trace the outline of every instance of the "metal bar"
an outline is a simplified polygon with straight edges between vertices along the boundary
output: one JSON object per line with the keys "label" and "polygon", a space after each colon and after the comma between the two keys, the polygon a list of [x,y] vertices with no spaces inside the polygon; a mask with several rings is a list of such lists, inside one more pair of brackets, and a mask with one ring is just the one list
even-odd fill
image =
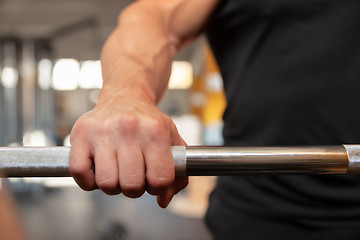
{"label": "metal bar", "polygon": [[[185,147],[173,147],[174,162],[176,175],[198,176],[211,175],[209,176],[230,175],[255,174],[360,174],[360,145],[341,145],[339,146],[307,147]],[[0,149],[0,172],[7,177],[65,177],[70,176],[68,168],[68,160],[70,147],[48,147],[44,148],[14,147],[4,147]]]}
{"label": "metal bar", "polygon": [[202,147],[189,149],[187,152],[187,175],[201,176],[204,175],[228,175],[251,174],[346,174],[348,170],[348,164],[349,162],[345,148],[342,146],[333,146],[331,147],[262,147],[216,148]]}
{"label": "metal bar", "polygon": [[7,147],[0,147],[0,175],[8,177],[66,177],[71,176],[69,172],[68,165],[68,161],[70,149],[69,147]]}

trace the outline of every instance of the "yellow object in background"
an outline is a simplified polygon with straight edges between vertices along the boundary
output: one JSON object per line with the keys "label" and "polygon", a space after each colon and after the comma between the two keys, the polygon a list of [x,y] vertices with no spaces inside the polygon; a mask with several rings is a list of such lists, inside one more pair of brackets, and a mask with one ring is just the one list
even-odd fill
{"label": "yellow object in background", "polygon": [[193,113],[199,116],[205,126],[220,122],[222,121],[222,115],[225,108],[226,104],[223,87],[222,78],[213,55],[211,51],[206,44],[204,47],[204,55],[205,61],[204,68],[200,76],[196,77],[194,83],[193,87],[192,92],[197,95],[196,103],[193,106]]}

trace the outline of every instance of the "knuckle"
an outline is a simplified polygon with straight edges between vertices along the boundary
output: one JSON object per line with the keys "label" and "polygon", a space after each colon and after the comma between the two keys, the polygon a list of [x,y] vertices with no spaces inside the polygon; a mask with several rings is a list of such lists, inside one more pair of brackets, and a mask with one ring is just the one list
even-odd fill
{"label": "knuckle", "polygon": [[78,184],[81,189],[85,191],[92,191],[96,189],[94,185],[86,184],[88,185],[82,184],[83,185]]}
{"label": "knuckle", "polygon": [[82,116],[80,117],[79,117],[74,125],[74,129],[80,130],[87,125],[87,118],[84,117],[86,116]]}
{"label": "knuckle", "polygon": [[143,183],[122,183],[121,185],[121,189],[123,194],[128,197],[135,198],[140,197],[145,191],[145,184]]}
{"label": "knuckle", "polygon": [[72,176],[76,177],[80,177],[86,173],[87,169],[85,165],[77,163],[78,162],[72,161],[70,159],[69,164],[69,170]]}
{"label": "knuckle", "polygon": [[73,142],[74,138],[84,136],[86,133],[87,132],[86,129],[88,129],[88,119],[87,121],[84,117],[80,117],[75,123],[71,131],[71,134],[70,141]]}
{"label": "knuckle", "polygon": [[151,187],[153,189],[161,189],[166,188],[170,186],[174,180],[174,178],[170,177],[148,177],[147,182],[150,188]]}
{"label": "knuckle", "polygon": [[99,188],[106,191],[109,190],[113,190],[118,188],[118,180],[116,178],[112,178],[105,175],[96,175],[96,183]]}
{"label": "knuckle", "polygon": [[167,129],[167,125],[165,121],[163,119],[154,117],[147,120],[147,129],[150,136],[153,140],[160,139],[162,139],[162,136],[166,133]]}
{"label": "knuckle", "polygon": [[130,113],[126,114],[125,114],[118,118],[117,125],[126,135],[126,133],[130,133],[130,134],[135,132],[138,126],[139,121],[137,117],[133,114]]}
{"label": "knuckle", "polygon": [[95,125],[96,129],[97,127],[100,135],[104,134],[107,135],[113,132],[114,126],[114,121],[110,118],[104,118],[102,121]]}

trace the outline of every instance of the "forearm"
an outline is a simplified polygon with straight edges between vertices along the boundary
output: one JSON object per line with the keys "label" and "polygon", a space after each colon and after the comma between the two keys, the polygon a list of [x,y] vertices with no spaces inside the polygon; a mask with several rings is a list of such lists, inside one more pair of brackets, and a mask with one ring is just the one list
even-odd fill
{"label": "forearm", "polygon": [[194,0],[190,5],[188,1],[156,1],[140,1],[136,2],[122,12],[119,17],[118,25],[104,46],[101,57],[103,69],[104,86],[100,98],[101,102],[102,95],[115,94],[115,89],[124,91],[128,89],[132,91],[137,90],[144,94],[155,103],[160,99],[167,86],[167,82],[170,74],[171,63],[177,51],[187,42],[194,38],[201,30],[211,9],[201,11],[197,10],[198,17],[191,17],[190,19],[186,16],[196,14],[188,9],[191,6],[196,5]]}
{"label": "forearm", "polygon": [[103,91],[105,93],[116,90],[122,92],[127,90],[138,91],[155,103],[157,102],[166,88],[166,84],[170,73],[171,62],[178,48],[179,40],[176,36],[171,35],[166,29],[166,24],[162,12],[155,7],[145,6],[139,2],[141,4],[134,5],[124,10],[119,18],[118,25],[104,46],[101,59],[102,60],[104,84]]}

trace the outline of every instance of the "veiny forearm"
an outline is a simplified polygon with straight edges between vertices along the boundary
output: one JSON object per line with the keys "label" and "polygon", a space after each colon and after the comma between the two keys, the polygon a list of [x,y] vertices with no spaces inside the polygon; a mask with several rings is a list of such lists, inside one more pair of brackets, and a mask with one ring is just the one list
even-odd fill
{"label": "veiny forearm", "polygon": [[[201,30],[212,8],[199,6],[205,2],[199,0],[195,1],[173,0],[149,0],[145,1],[138,1],[126,8],[120,15],[117,27],[108,39],[103,49],[101,58],[103,69],[104,85],[100,99],[107,93],[115,94],[115,91],[130,89],[132,91],[136,90],[145,95],[155,103],[160,99],[167,86],[167,82],[170,74],[172,60],[178,50],[187,42],[194,38]],[[207,0],[206,3],[215,2]]]}
{"label": "veiny forearm", "polygon": [[162,14],[156,7],[142,6],[144,4],[138,4],[128,8],[120,15],[118,25],[106,43],[102,53],[102,62],[103,68],[104,86],[103,90],[107,92],[107,85],[112,90],[124,90],[129,89],[132,91],[137,90],[146,95],[153,101],[157,102],[166,88],[167,80],[170,73],[171,61],[176,53],[179,44],[178,39],[167,31]]}

